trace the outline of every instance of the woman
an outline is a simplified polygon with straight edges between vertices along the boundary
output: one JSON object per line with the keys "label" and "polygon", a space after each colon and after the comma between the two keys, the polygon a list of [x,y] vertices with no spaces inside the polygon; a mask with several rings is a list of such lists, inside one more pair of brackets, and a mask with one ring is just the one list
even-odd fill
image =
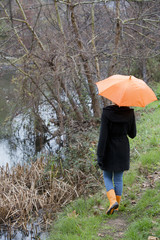
{"label": "woman", "polygon": [[[101,120],[101,126],[99,139],[97,152],[98,160],[98,164],[102,171],[103,170],[104,181],[107,192],[107,196],[110,202],[110,206],[106,213],[109,215],[113,213],[116,208],[117,210],[120,203],[123,187],[123,173],[125,170],[129,170],[130,160],[130,152],[129,141],[127,135],[131,138],[134,138],[136,135],[136,126],[135,119],[134,110],[127,107],[120,107],[116,105],[110,105],[103,109]],[[112,176],[114,180],[112,183]]]}

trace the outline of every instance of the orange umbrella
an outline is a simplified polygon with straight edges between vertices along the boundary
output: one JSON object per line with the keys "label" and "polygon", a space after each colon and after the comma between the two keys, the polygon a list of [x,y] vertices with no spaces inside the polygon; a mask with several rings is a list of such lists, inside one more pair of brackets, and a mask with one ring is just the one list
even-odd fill
{"label": "orange umbrella", "polygon": [[121,106],[135,106],[144,107],[148,104],[158,99],[152,90],[144,81],[133,76],[117,75],[113,75],[101,81],[97,82],[96,83],[100,95],[112,101],[118,105]]}

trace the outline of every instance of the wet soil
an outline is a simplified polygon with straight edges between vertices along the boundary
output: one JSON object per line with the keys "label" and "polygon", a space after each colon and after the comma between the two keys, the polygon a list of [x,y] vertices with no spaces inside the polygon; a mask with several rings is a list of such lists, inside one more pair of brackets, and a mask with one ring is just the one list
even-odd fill
{"label": "wet soil", "polygon": [[99,231],[98,236],[101,238],[99,239],[104,239],[108,240],[110,239],[115,240],[123,238],[125,232],[127,228],[127,221],[126,217],[124,217],[122,213],[118,212],[119,213],[115,213],[115,217],[113,219],[112,215],[111,218],[109,218],[103,223],[102,230]]}

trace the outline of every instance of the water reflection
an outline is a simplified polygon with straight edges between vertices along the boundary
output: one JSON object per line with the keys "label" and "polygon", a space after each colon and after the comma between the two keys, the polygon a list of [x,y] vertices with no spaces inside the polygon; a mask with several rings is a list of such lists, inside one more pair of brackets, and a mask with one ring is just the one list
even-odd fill
{"label": "water reflection", "polygon": [[[5,119],[9,116],[10,110],[10,106],[9,102],[11,102],[13,98],[12,93],[13,95],[13,86],[11,83],[11,79],[15,72],[13,71],[4,71],[0,73],[0,156],[1,154],[0,161],[0,166],[5,166],[7,162],[10,166],[14,165],[18,163],[23,163],[23,161],[30,161],[30,159],[36,157],[38,153],[49,153],[54,151],[56,147],[56,143],[54,139],[48,142],[46,140],[50,138],[49,134],[45,133],[41,134],[42,133],[35,133],[34,124],[35,120],[33,115],[28,114],[27,117],[21,114],[15,118],[12,124],[12,129],[10,133],[6,132],[9,131],[3,126]],[[49,106],[43,105],[39,107],[40,118],[41,117],[47,126],[49,118],[51,118],[52,114],[50,110]],[[49,129],[53,132],[55,129]]]}
{"label": "water reflection", "polygon": [[0,151],[1,155],[0,164],[1,166],[5,166],[6,164],[7,161],[10,165],[10,159],[8,149],[8,142],[5,140],[0,140]]}
{"label": "water reflection", "polygon": [[50,135],[46,133],[46,134],[42,136],[41,134],[35,134],[34,129],[33,122],[31,119],[27,119],[23,120],[23,117],[19,116],[15,120],[12,127],[15,130],[9,138],[2,138],[0,141],[0,151],[1,155],[0,162],[0,166],[5,166],[7,162],[8,163],[10,167],[18,163],[28,162],[32,159],[37,158],[38,155],[43,154],[49,154],[54,152],[57,146],[57,145],[54,138],[48,142],[46,141],[51,137]]}
{"label": "water reflection", "polygon": [[10,240],[8,239],[17,240],[30,240],[34,239],[45,240],[48,238],[49,234],[45,232],[41,233],[38,233],[36,234],[31,231],[27,232],[29,233],[27,234],[21,231],[14,230],[6,231],[0,230],[0,239],[3,240]]}
{"label": "water reflection", "polygon": [[4,70],[1,69],[0,76],[0,156],[1,154],[0,161],[0,166],[5,165],[7,163],[11,164],[11,158],[9,150],[10,149],[9,146],[6,129],[4,127],[4,122],[7,117],[9,113],[9,104],[10,99],[12,96],[11,91],[12,87],[11,82],[12,76],[14,75],[14,71],[12,70],[7,71],[6,69]]}
{"label": "water reflection", "polygon": [[19,151],[18,150],[14,151],[14,153],[13,155],[13,151],[10,150],[10,145],[8,140],[2,138],[0,141],[0,156],[1,154],[0,162],[0,166],[6,166],[7,163],[9,166],[13,166],[14,164],[14,162],[19,163],[22,156],[22,153]]}

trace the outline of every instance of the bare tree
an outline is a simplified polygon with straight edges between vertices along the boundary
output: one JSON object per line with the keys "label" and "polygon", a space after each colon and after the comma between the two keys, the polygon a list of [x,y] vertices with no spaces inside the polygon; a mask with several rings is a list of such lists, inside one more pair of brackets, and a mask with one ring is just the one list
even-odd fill
{"label": "bare tree", "polygon": [[23,100],[18,105],[22,111],[31,108],[36,119],[41,119],[42,125],[45,126],[43,120],[40,116],[38,109],[40,105],[47,104],[50,108],[52,112],[51,122],[57,124],[58,130],[53,133],[48,129],[53,137],[63,135],[67,128],[71,127],[75,121],[81,124],[85,121],[90,122],[100,117],[100,109],[106,102],[104,98],[98,98],[95,82],[117,73],[130,74],[135,73],[146,81],[150,78],[147,68],[149,59],[153,59],[160,54],[160,43],[159,39],[160,33],[160,3],[156,1],[130,1],[118,0],[114,1],[104,0],[86,0],[82,1],[76,0],[51,0],[46,1],[42,0],[31,1],[17,0],[8,1],[0,0],[1,16],[1,22],[5,23],[8,27],[7,37],[1,41],[1,56],[17,69],[17,76],[15,80],[16,86],[18,90],[18,99]]}

